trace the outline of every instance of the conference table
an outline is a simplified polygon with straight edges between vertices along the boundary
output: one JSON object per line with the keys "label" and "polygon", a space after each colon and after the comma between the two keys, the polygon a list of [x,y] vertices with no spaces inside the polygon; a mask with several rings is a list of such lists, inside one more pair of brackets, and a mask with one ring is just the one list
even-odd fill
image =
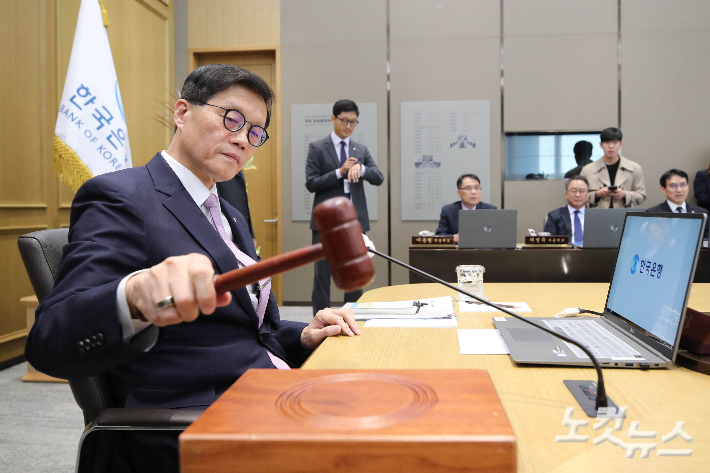
{"label": "conference table", "polygon": [[[488,371],[515,435],[517,448],[517,472],[637,472],[660,471],[674,473],[708,471],[710,467],[710,377],[678,366],[660,370],[603,369],[608,396],[619,406],[627,406],[626,418],[620,430],[610,432],[625,443],[657,443],[648,458],[640,458],[640,451],[634,452],[633,458],[626,458],[626,450],[607,441],[595,446],[593,440],[605,434],[605,429],[614,427],[614,420],[603,428],[593,429],[596,419],[586,417],[562,380],[596,380],[595,370],[584,367],[549,367],[516,365],[508,355],[460,355],[456,328],[364,328],[361,337],[329,337],[307,360],[301,369],[378,369],[387,370],[410,369],[482,369]],[[484,283],[484,293],[494,302],[527,302],[533,312],[521,314],[529,316],[553,316],[563,308],[578,307],[602,311],[609,284],[595,283]],[[418,284],[375,289],[365,293],[359,301],[367,302],[418,299],[456,294],[453,290],[434,284]],[[457,312],[458,329],[495,329],[491,317],[503,314]],[[589,420],[589,424],[578,428],[577,434],[590,436],[583,442],[555,441],[557,436],[568,437],[571,428],[562,425],[567,407],[574,407],[572,420]],[[701,311],[710,311],[710,284],[693,284],[688,306]],[[690,444],[680,437],[664,442],[661,437],[673,431],[678,421],[684,421],[684,432],[694,438]],[[692,456],[656,456],[659,449],[692,449]],[[656,432],[655,438],[629,438],[632,422],[638,422],[638,432]]]}

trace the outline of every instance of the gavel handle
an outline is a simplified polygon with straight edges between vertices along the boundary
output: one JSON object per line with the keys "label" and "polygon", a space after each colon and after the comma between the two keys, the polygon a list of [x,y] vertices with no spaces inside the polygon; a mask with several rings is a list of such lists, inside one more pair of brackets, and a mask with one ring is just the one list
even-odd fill
{"label": "gavel handle", "polygon": [[262,279],[284,272],[321,259],[325,258],[322,243],[284,253],[267,259],[247,267],[240,268],[220,275],[215,278],[215,288],[218,294],[238,289],[257,282]]}

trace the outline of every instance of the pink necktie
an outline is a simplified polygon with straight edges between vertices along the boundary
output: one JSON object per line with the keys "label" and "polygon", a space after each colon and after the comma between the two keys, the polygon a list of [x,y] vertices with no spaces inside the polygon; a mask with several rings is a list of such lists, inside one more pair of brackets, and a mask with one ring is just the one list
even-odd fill
{"label": "pink necktie", "polygon": [[[238,262],[244,267],[252,265],[256,263],[254,260],[237,248],[235,244],[228,238],[221,219],[217,196],[211,193],[203,204],[209,211],[213,225],[220,235],[223,240],[234,254]],[[269,297],[271,285],[271,279],[267,278],[258,281],[260,290],[258,306],[256,311],[258,318],[258,327],[260,328],[263,323],[264,316]],[[272,362],[276,368],[286,370],[290,369],[286,362],[279,358],[267,349],[267,352]]]}

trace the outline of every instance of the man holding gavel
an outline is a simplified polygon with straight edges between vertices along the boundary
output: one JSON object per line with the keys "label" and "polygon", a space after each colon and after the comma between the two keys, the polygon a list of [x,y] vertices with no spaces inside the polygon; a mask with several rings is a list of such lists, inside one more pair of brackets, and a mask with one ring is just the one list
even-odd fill
{"label": "man holding gavel", "polygon": [[[78,379],[107,372],[118,404],[135,408],[206,408],[249,368],[297,368],[324,338],[343,333],[349,336],[360,334],[351,311],[339,309],[322,309],[309,325],[280,320],[275,300],[270,291],[270,279],[219,295],[215,288],[215,275],[253,264],[257,258],[246,222],[239,212],[218,197],[215,183],[233,178],[266,140],[273,92],[262,78],[232,65],[214,65],[198,67],[186,80],[173,114],[177,130],[167,150],[157,154],[147,165],[102,175],[87,181],[77,193],[72,206],[69,238],[54,289],[37,310],[35,323],[27,341],[26,357],[39,370],[59,378]],[[115,461],[116,471],[178,471],[177,433],[125,434]]]}

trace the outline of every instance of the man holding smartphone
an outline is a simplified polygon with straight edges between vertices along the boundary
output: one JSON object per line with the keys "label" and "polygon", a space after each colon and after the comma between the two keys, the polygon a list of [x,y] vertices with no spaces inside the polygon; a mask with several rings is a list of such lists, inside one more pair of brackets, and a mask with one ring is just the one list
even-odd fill
{"label": "man holding smartphone", "polygon": [[604,151],[604,156],[600,159],[585,166],[581,173],[589,182],[588,207],[593,208],[637,208],[645,201],[646,193],[643,172],[640,165],[624,157],[619,154],[622,144],[622,131],[612,127],[602,131],[600,135],[601,140],[600,145]]}

